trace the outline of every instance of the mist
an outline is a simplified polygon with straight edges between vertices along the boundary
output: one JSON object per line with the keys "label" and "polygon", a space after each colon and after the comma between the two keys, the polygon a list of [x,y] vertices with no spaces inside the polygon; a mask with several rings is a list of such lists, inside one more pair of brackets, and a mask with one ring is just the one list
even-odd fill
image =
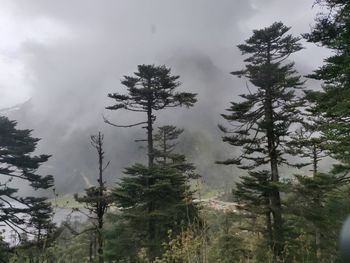
{"label": "mist", "polygon": [[[0,67],[2,71],[0,78],[0,109],[20,104],[20,106],[5,112],[9,117],[18,121],[20,127],[33,129],[33,135],[41,138],[37,152],[52,154],[50,161],[42,168],[42,172],[54,174],[57,190],[62,193],[76,192],[86,188],[86,179],[93,182],[97,168],[96,155],[89,143],[89,136],[100,131],[105,134],[105,145],[106,159],[112,162],[106,173],[109,181],[114,182],[123,175],[123,169],[135,161],[142,162],[145,154],[142,145],[133,141],[144,137],[145,130],[135,128],[126,130],[111,127],[103,122],[103,115],[115,123],[127,124],[140,118],[133,114],[120,111],[109,112],[104,108],[114,102],[107,98],[107,93],[122,91],[120,80],[123,75],[131,75],[136,69],[138,64],[164,64],[172,69],[172,73],[180,76],[181,90],[198,93],[198,102],[193,109],[176,109],[159,114],[156,125],[173,124],[185,129],[182,145],[178,148],[187,154],[190,160],[199,166],[199,172],[205,180],[214,185],[220,186],[238,177],[235,168],[215,165],[215,161],[229,157],[233,150],[222,143],[217,124],[223,121],[220,116],[229,105],[230,101],[237,99],[237,95],[245,91],[245,80],[232,77],[229,72],[242,68],[243,59],[236,46],[250,36],[252,30],[268,26],[275,21],[281,21],[292,27],[292,34],[299,35],[309,31],[317,10],[312,8],[313,0],[243,0],[193,0],[167,1],[161,0],[139,1],[106,0],[102,2],[94,0],[58,1],[35,0],[31,1],[2,0],[0,37],[8,39],[0,45]],[[310,73],[321,63],[327,51],[305,43],[306,48],[291,58],[302,75]],[[318,82],[307,82],[310,87],[317,88]]]}

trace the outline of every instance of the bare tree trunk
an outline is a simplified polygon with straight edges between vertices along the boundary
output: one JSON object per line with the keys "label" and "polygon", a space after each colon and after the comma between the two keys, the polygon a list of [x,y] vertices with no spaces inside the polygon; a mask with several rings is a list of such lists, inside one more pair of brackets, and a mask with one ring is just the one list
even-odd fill
{"label": "bare tree trunk", "polygon": [[[148,159],[148,165],[149,169],[152,169],[154,165],[154,156],[153,135],[153,117],[154,119],[152,112],[152,102],[150,97],[148,104],[147,117],[147,127]],[[149,256],[152,260],[155,254],[154,242],[155,236],[155,223],[153,219],[149,217],[148,222],[149,245],[150,249],[149,250]],[[148,206],[148,212],[149,214],[153,212],[154,210],[154,206],[153,202],[150,202]],[[151,178],[146,178],[147,189],[148,187],[148,190],[153,183],[153,181],[149,179]]]}
{"label": "bare tree trunk", "polygon": [[313,177],[315,178],[318,172],[318,160],[317,147],[316,143],[314,143],[313,148]]}
{"label": "bare tree trunk", "polygon": [[104,160],[103,141],[104,137],[100,131],[97,135],[91,136],[91,142],[92,146],[96,149],[98,156],[98,178],[97,180],[98,184],[97,189],[96,204],[95,202],[96,207],[93,211],[96,216],[97,222],[95,233],[94,252],[96,257],[96,250],[98,257],[98,263],[104,263],[103,254],[103,234],[102,236],[104,221],[104,215],[106,210],[108,206],[108,201],[105,196],[105,183],[103,178],[103,174],[104,170],[108,165],[104,166]]}
{"label": "bare tree trunk", "polygon": [[98,181],[99,185],[99,189],[98,210],[98,229],[97,233],[98,243],[98,249],[99,263],[103,263],[104,262],[103,255],[103,238],[102,233],[104,221],[103,219],[106,206],[103,198],[104,196],[104,191],[103,170],[103,161],[104,157],[103,148],[103,137],[102,137],[100,132],[99,131],[98,138],[98,148],[99,170],[99,177]]}

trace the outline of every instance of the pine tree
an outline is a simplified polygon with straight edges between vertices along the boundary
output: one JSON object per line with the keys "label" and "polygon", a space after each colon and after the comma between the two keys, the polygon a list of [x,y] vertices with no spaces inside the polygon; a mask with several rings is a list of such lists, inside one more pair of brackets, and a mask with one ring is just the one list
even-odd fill
{"label": "pine tree", "polygon": [[155,147],[154,149],[155,153],[155,159],[158,164],[163,165],[169,165],[183,173],[186,174],[189,179],[197,179],[200,177],[195,171],[195,167],[192,163],[188,163],[184,154],[174,153],[175,147],[177,144],[178,137],[183,133],[183,129],[178,129],[174,126],[170,125],[166,125],[164,126],[158,127],[158,132],[154,135]]}
{"label": "pine tree", "polygon": [[144,65],[138,65],[138,71],[132,76],[124,76],[122,83],[127,89],[127,94],[112,93],[107,95],[116,101],[115,105],[106,108],[110,110],[124,110],[138,113],[145,114],[146,120],[141,122],[128,125],[121,125],[113,123],[106,119],[105,122],[116,127],[131,127],[143,125],[146,130],[147,138],[141,141],[147,141],[148,166],[136,164],[124,170],[126,177],[122,178],[115,191],[115,198],[118,206],[124,208],[123,213],[127,217],[135,230],[139,231],[140,235],[148,242],[145,245],[150,259],[154,259],[156,255],[160,253],[160,249],[164,231],[181,222],[183,217],[181,215],[187,216],[182,208],[187,206],[183,201],[187,192],[187,178],[181,174],[179,170],[173,167],[166,165],[159,165],[155,162],[156,152],[154,146],[153,126],[156,119],[155,112],[169,108],[179,107],[181,106],[192,107],[196,101],[196,94],[184,92],[177,92],[176,89],[180,86],[179,77],[171,75],[170,69],[164,66]]}
{"label": "pine tree", "polygon": [[314,177],[318,172],[319,167],[319,163],[322,159],[329,155],[325,152],[324,143],[324,138],[316,135],[312,130],[309,130],[303,126],[290,135],[291,139],[287,144],[288,149],[287,151],[292,155],[298,156],[304,160],[300,163],[295,163],[294,166],[298,168],[306,167],[307,166],[312,165],[311,173]]}
{"label": "pine tree", "polygon": [[[310,102],[304,113],[305,118],[301,126],[290,135],[290,141],[287,142],[287,152],[295,156],[302,158],[302,162],[293,165],[299,168],[311,166],[310,172],[313,176],[305,175],[295,175],[297,182],[291,188],[295,191],[288,205],[294,215],[301,218],[301,224],[306,224],[308,227],[302,229],[304,233],[308,233],[312,238],[311,247],[315,247],[314,258],[321,262],[322,258],[321,238],[323,230],[321,221],[323,220],[324,213],[322,213],[326,195],[335,187],[337,180],[331,175],[326,175],[319,172],[319,162],[328,155],[324,148],[325,140],[320,131],[320,125],[323,119],[317,113],[313,104]],[[296,205],[295,199],[299,200]],[[306,94],[310,93],[311,91],[306,92]]]}
{"label": "pine tree", "polygon": [[[114,192],[115,197],[118,207],[122,208],[123,217],[127,219],[138,236],[137,240],[144,240],[139,244],[143,247],[149,249],[149,257],[152,258],[161,254],[162,248],[162,244],[167,238],[168,229],[171,229],[174,233],[178,233],[182,228],[194,222],[197,217],[197,207],[194,205],[192,193],[189,188],[187,176],[183,174],[173,167],[166,165],[155,165],[150,169],[140,164],[127,168],[124,173],[128,176],[122,178]],[[148,237],[148,222],[151,220],[157,223],[154,226],[154,238],[150,240]],[[153,182],[149,188],[146,183],[148,178],[152,178]],[[149,212],[148,207],[152,204],[152,211]]]}
{"label": "pine tree", "polygon": [[[37,173],[38,168],[49,159],[50,155],[32,155],[36,148],[39,139],[31,137],[31,130],[26,129],[22,130],[17,128],[17,123],[8,119],[7,117],[0,116],[0,173],[3,179],[0,183],[0,222],[4,224],[19,234],[21,232],[28,232],[25,226],[33,226],[38,229],[43,227],[39,225],[46,225],[50,224],[50,217],[52,210],[46,201],[46,198],[33,196],[23,197],[17,196],[18,188],[14,186],[14,182],[26,182],[35,190],[47,189],[53,186],[53,177],[50,175],[42,176]],[[42,233],[37,233],[39,239]]]}
{"label": "pine tree", "polygon": [[[320,263],[325,262],[330,262],[330,258],[336,255],[338,246],[337,242],[339,229],[340,225],[336,221],[331,219],[336,214],[341,215],[336,211],[329,212],[329,201],[340,192],[344,192],[344,180],[331,174],[318,173],[311,177],[299,175],[296,176],[297,183],[291,187],[294,193],[290,197],[288,202],[288,207],[294,216],[290,218],[293,228],[291,232],[294,232],[294,240],[297,240],[299,235],[304,235],[309,248],[310,258],[310,262]],[[296,248],[295,255],[298,256],[298,248]],[[342,202],[346,201],[343,198]]]}
{"label": "pine tree", "polygon": [[[29,260],[29,262],[46,262],[47,254],[46,252],[53,246],[58,234],[59,230],[53,222],[53,218],[54,212],[51,204],[44,198],[36,198],[35,202],[32,207],[31,214],[27,227],[28,236],[26,232],[23,232],[26,234],[21,233],[21,237],[20,241],[12,250],[13,257],[22,262],[28,262],[24,260]],[[14,259],[8,262],[13,262]],[[47,261],[48,263],[53,261]]]}
{"label": "pine tree", "polygon": [[[324,11],[318,14],[316,18],[316,23],[311,32],[304,35],[307,40],[330,49],[335,52],[325,60],[325,64],[315,71],[308,77],[323,81],[322,90],[320,91],[309,92],[308,96],[311,102],[315,103],[314,112],[322,117],[322,121],[320,124],[320,131],[324,140],[324,148],[330,153],[331,157],[341,162],[334,166],[331,174],[327,176],[323,175],[326,179],[336,182],[332,184],[326,181],[325,185],[331,185],[333,189],[328,188],[327,195],[333,194],[343,184],[348,183],[347,174],[350,168],[350,157],[349,153],[350,147],[349,141],[350,127],[349,123],[350,109],[350,69],[349,65],[350,59],[350,5],[349,1],[343,0],[317,0],[315,4],[322,6]],[[334,241],[332,247],[337,247],[336,243],[337,237],[329,237],[323,238],[323,243],[332,240]],[[325,208],[321,212],[321,218],[325,221],[329,215],[324,212]],[[324,197],[324,191],[320,191],[319,196]],[[333,232],[329,230],[321,231],[328,234]],[[327,249],[327,245],[323,244],[323,250]],[[334,229],[338,229],[333,223]],[[319,221],[314,220],[317,225]]]}
{"label": "pine tree", "polygon": [[126,217],[121,213],[117,214],[112,214],[108,217],[110,224],[108,224],[105,230],[105,238],[106,242],[105,247],[105,257],[108,262],[140,262],[139,259],[140,247],[142,247],[140,238],[139,233],[135,230]]}
{"label": "pine tree", "polygon": [[349,142],[350,126],[349,122],[350,110],[349,100],[350,96],[350,69],[349,65],[350,61],[350,5],[349,1],[343,0],[317,0],[316,3],[324,7],[327,12],[321,13],[316,17],[316,24],[313,28],[311,33],[303,35],[307,40],[328,48],[334,51],[332,56],[325,60],[325,64],[308,77],[320,80],[324,82],[321,92],[314,92],[308,96],[316,103],[316,109],[323,117],[324,121],[321,127],[323,134],[327,141],[326,147],[331,153],[334,158],[342,162],[342,165],[336,165],[338,172],[347,171],[350,167],[350,144]]}
{"label": "pine tree", "polygon": [[177,176],[181,183],[178,187],[183,190],[179,191],[178,202],[179,204],[183,203],[181,206],[186,209],[186,220],[182,219],[184,221],[189,225],[196,223],[200,223],[198,220],[198,209],[193,203],[193,196],[194,192],[190,188],[189,183],[191,179],[197,179],[201,176],[194,170],[196,170],[195,166],[191,163],[187,162],[185,155],[181,154],[175,152],[175,147],[178,143],[179,136],[183,133],[183,129],[179,129],[175,126],[169,125],[158,127],[158,132],[154,135],[155,147],[155,159],[158,165],[163,167],[167,167],[177,171],[176,177]]}
{"label": "pine tree", "polygon": [[[270,171],[266,170],[260,171],[249,171],[247,176],[241,176],[241,181],[236,184],[236,189],[233,190],[234,200],[241,204],[240,209],[243,210],[250,220],[249,225],[246,229],[253,232],[261,233],[264,237],[266,241],[268,246],[272,249],[274,240],[273,235],[271,210],[270,201],[269,195],[272,190],[273,186],[270,184],[271,180],[271,176]],[[259,216],[264,218],[262,225],[259,221]]]}
{"label": "pine tree", "polygon": [[232,130],[219,126],[227,135],[222,139],[235,147],[242,147],[242,155],[220,163],[225,164],[234,164],[243,169],[253,171],[262,166],[270,165],[269,178],[271,186],[269,192],[269,206],[272,225],[273,239],[271,247],[277,260],[283,251],[284,235],[281,199],[279,187],[280,180],[279,167],[288,163],[284,155],[283,147],[289,134],[291,125],[302,120],[300,110],[304,102],[296,94],[296,90],[301,89],[303,83],[294,69],[294,63],[286,61],[290,55],[302,49],[298,38],[286,33],[291,29],[279,22],[266,28],[253,31],[253,35],[243,44],[238,46],[243,55],[247,55],[245,69],[231,73],[240,77],[245,77],[254,85],[254,90],[249,88],[249,93],[240,95],[243,101],[237,102],[232,102],[227,114],[221,115],[236,128]]}
{"label": "pine tree", "polygon": [[159,149],[155,149],[155,156],[158,162],[165,164],[167,164],[169,160],[173,161],[178,158],[177,157],[173,152],[174,149],[176,145],[176,143],[171,143],[176,140],[177,140],[179,136],[183,133],[183,129],[178,129],[174,126],[166,125],[167,126],[158,127],[158,131],[159,132],[154,135],[154,140],[155,140],[158,147],[157,148]]}
{"label": "pine tree", "polygon": [[37,198],[33,203],[32,208],[30,212],[31,217],[29,221],[29,227],[34,228],[34,233],[36,236],[36,244],[39,248],[43,247],[45,242],[49,239],[51,234],[55,231],[56,227],[52,220],[54,212],[53,211],[52,205],[48,202],[46,198],[42,197],[43,198]]}
{"label": "pine tree", "polygon": [[100,132],[96,135],[91,136],[91,144],[96,151],[98,156],[98,180],[97,178],[98,185],[86,189],[84,196],[75,195],[75,199],[79,202],[85,204],[85,208],[89,211],[91,216],[89,216],[93,223],[93,229],[97,237],[97,242],[98,262],[103,263],[104,261],[103,253],[104,249],[103,230],[105,219],[104,218],[108,208],[112,201],[111,195],[107,191],[106,187],[106,183],[103,177],[104,170],[108,167],[109,163],[104,164],[105,154],[103,148],[103,144],[104,136]]}
{"label": "pine tree", "polygon": [[179,76],[172,76],[170,69],[164,66],[146,65],[138,65],[138,72],[134,72],[135,76],[124,76],[122,83],[127,89],[127,94],[112,93],[107,95],[108,97],[115,100],[116,104],[112,106],[106,107],[106,109],[113,110],[118,110],[122,109],[133,112],[146,113],[147,119],[145,121],[128,125],[120,125],[112,123],[105,118],[105,122],[116,127],[125,127],[125,128],[144,125],[147,132],[148,166],[150,169],[154,163],[153,130],[153,124],[156,119],[154,112],[168,108],[178,107],[181,106],[192,107],[196,101],[196,94],[184,92],[176,92],[176,88],[180,86]]}

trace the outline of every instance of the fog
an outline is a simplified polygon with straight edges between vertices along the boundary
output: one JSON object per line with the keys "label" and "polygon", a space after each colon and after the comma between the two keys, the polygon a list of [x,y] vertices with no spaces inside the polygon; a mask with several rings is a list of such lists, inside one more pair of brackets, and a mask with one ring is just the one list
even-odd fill
{"label": "fog", "polygon": [[[208,182],[219,186],[236,178],[238,171],[233,168],[214,165],[215,160],[227,158],[232,150],[222,143],[217,125],[222,121],[220,115],[239,94],[245,91],[245,80],[235,78],[228,73],[241,68],[243,59],[236,46],[250,36],[252,30],[267,26],[276,21],[281,21],[292,28],[295,35],[308,32],[318,11],[312,8],[313,1],[305,0],[190,0],[167,1],[161,0],[103,0],[48,1],[44,0],[1,0],[0,19],[0,107],[5,108],[20,104],[16,109],[5,112],[12,118],[18,120],[20,127],[34,129],[33,134],[42,139],[37,151],[54,155],[41,171],[54,174],[58,191],[62,193],[80,191],[86,186],[86,178],[93,182],[96,169],[95,153],[89,143],[89,136],[100,131],[105,132],[106,160],[112,161],[107,173],[109,182],[114,182],[122,175],[122,169],[136,161],[142,162],[145,151],[140,144],[134,143],[134,139],[142,138],[144,130],[136,128],[126,130],[113,128],[103,122],[102,115],[117,123],[127,123],[136,119],[135,114],[120,111],[109,112],[103,108],[114,103],[106,97],[108,93],[123,90],[120,81],[122,76],[132,74],[139,64],[164,64],[172,69],[173,74],[181,75],[181,90],[198,93],[198,102],[193,109],[175,109],[159,114],[156,125],[173,124],[185,129],[182,143],[179,148],[187,153],[191,161],[198,165],[199,171]],[[327,51],[305,43],[306,49],[291,57],[302,75],[308,74],[320,64]],[[317,88],[317,83],[310,81],[308,85]]]}

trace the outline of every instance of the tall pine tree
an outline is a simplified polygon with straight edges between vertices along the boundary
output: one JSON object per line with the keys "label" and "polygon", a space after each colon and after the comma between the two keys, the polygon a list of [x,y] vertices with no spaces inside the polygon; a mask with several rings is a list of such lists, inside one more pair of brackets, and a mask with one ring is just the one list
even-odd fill
{"label": "tall pine tree", "polygon": [[[320,131],[320,125],[323,120],[315,110],[314,104],[310,102],[304,112],[305,117],[301,126],[290,135],[290,141],[287,142],[287,152],[302,159],[300,163],[293,164],[296,167],[301,168],[311,166],[311,175],[295,175],[296,183],[291,185],[290,189],[293,193],[287,205],[292,214],[297,216],[297,220],[292,219],[294,233],[299,231],[296,235],[307,234],[310,236],[312,241],[310,247],[315,249],[310,249],[313,258],[318,262],[322,262],[322,245],[321,245],[325,230],[324,221],[325,214],[323,209],[326,197],[339,183],[334,177],[319,172],[319,162],[328,155],[324,146],[325,140]],[[313,91],[306,91],[307,95]],[[299,223],[301,227],[294,224]]]}
{"label": "tall pine tree", "polygon": [[[315,105],[312,109],[312,113],[320,117],[318,123],[320,137],[308,140],[309,146],[313,146],[313,178],[299,176],[296,196],[299,198],[299,206],[297,210],[310,226],[308,230],[316,229],[315,241],[316,249],[316,262],[330,262],[330,258],[336,254],[338,237],[332,234],[339,232],[339,225],[329,220],[331,216],[327,213],[330,197],[337,195],[338,190],[346,191],[345,185],[348,181],[347,174],[350,168],[349,141],[350,137],[349,112],[350,84],[350,72],[349,68],[350,58],[350,2],[345,0],[318,0],[314,3],[324,8],[316,17],[316,23],[310,33],[303,35],[307,40],[332,50],[333,54],[325,60],[325,64],[316,70],[308,77],[323,81],[322,91],[307,91],[307,99]],[[332,173],[328,174],[318,173],[316,155],[320,156],[322,150],[329,152],[332,158],[336,159],[341,162],[334,166]],[[344,220],[337,211],[339,221]]]}
{"label": "tall pine tree", "polygon": [[[286,33],[291,29],[279,22],[266,28],[253,31],[253,35],[243,44],[238,46],[243,55],[247,55],[245,69],[231,73],[234,75],[247,78],[254,87],[248,89],[249,93],[240,95],[242,99],[240,102],[232,102],[227,114],[222,114],[223,118],[232,124],[235,128],[231,130],[221,126],[222,131],[226,133],[223,139],[231,145],[242,148],[242,154],[236,157],[220,163],[227,164],[234,164],[243,169],[248,170],[255,186],[259,182],[261,175],[267,176],[270,183],[268,194],[268,212],[264,208],[264,213],[268,213],[270,218],[266,223],[271,222],[272,234],[271,248],[277,261],[282,253],[284,244],[284,234],[281,199],[279,187],[280,179],[279,167],[284,164],[288,164],[283,148],[286,142],[292,124],[301,121],[300,110],[304,101],[297,96],[296,91],[302,88],[303,83],[294,69],[294,63],[286,61],[290,55],[302,49],[298,38]],[[268,175],[260,169],[269,167]],[[261,192],[261,196],[265,196],[265,192]]]}
{"label": "tall pine tree", "polygon": [[147,132],[148,165],[149,169],[153,166],[154,162],[153,129],[153,125],[156,119],[155,112],[169,108],[179,107],[183,106],[192,107],[196,101],[196,94],[184,92],[177,92],[176,89],[180,86],[179,77],[171,75],[171,70],[165,66],[145,65],[138,65],[138,71],[133,74],[136,76],[125,76],[121,83],[127,88],[127,94],[113,93],[108,94],[108,97],[115,100],[116,104],[112,106],[106,107],[106,109],[113,110],[118,110],[122,109],[128,111],[142,113],[146,114],[146,119],[145,121],[128,125],[120,125],[112,123],[105,118],[105,122],[113,126],[126,128],[143,125]]}
{"label": "tall pine tree", "polygon": [[[125,209],[123,212],[128,218],[134,228],[147,242],[143,244],[147,250],[149,259],[153,259],[159,254],[163,236],[165,231],[180,222],[184,197],[187,192],[186,177],[182,176],[179,170],[173,167],[166,165],[158,165],[155,161],[156,154],[154,143],[153,127],[156,120],[156,112],[164,109],[184,106],[188,107],[192,107],[196,101],[196,94],[185,92],[179,92],[175,90],[180,86],[179,77],[171,75],[170,69],[164,66],[146,65],[138,65],[138,71],[132,76],[124,76],[122,83],[126,88],[127,92],[124,94],[116,93],[107,95],[117,103],[112,106],[106,108],[110,110],[124,110],[144,114],[145,116],[145,121],[124,125],[115,124],[106,119],[105,122],[116,127],[131,127],[143,125],[146,130],[147,139],[141,141],[147,141],[147,146],[148,166],[140,164],[136,164],[130,167],[125,170],[126,177],[123,178],[115,191],[115,196],[117,204]],[[143,226],[141,230],[139,226]]]}
{"label": "tall pine tree", "polygon": [[346,171],[350,170],[350,126],[349,122],[350,110],[350,69],[349,65],[350,61],[350,3],[346,0],[317,0],[316,4],[321,5],[326,11],[319,13],[316,19],[316,24],[313,28],[311,33],[303,35],[307,40],[333,50],[333,55],[325,60],[325,64],[308,77],[324,81],[322,91],[309,94],[310,99],[316,102],[316,109],[323,117],[324,121],[321,127],[323,134],[327,141],[326,148],[331,152],[333,157],[342,162],[342,165],[336,165],[337,172]]}

